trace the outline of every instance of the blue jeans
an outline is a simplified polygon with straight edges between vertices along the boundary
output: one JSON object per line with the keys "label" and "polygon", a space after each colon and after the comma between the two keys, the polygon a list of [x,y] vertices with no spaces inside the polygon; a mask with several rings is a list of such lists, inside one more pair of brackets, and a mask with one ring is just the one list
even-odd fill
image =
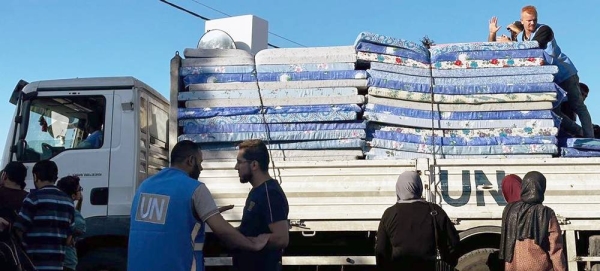
{"label": "blue jeans", "polygon": [[590,115],[586,106],[584,103],[579,86],[579,79],[578,75],[573,75],[566,80],[558,84],[567,94],[568,102],[570,107],[580,119],[581,125],[580,127],[574,120],[572,120],[561,112],[561,107],[559,106],[553,111],[562,118],[561,128],[570,133],[577,136],[582,136],[586,138],[594,138],[593,126]]}

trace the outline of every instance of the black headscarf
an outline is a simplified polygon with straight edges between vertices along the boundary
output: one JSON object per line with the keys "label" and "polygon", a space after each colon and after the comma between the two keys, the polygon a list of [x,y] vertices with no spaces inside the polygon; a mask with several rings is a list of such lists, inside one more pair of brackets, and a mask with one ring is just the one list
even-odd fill
{"label": "black headscarf", "polygon": [[502,218],[502,224],[500,250],[500,258],[507,262],[512,262],[515,244],[517,240],[533,239],[536,244],[546,250],[550,249],[547,241],[549,222],[553,211],[549,208],[542,205],[546,188],[546,178],[539,172],[535,171],[531,171],[524,176],[522,184],[521,197],[520,201],[508,204],[504,210]]}

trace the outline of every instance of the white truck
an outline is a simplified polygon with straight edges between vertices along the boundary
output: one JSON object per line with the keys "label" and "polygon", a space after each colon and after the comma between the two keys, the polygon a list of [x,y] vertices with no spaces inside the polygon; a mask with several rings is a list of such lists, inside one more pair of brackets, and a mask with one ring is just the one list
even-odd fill
{"label": "white truck", "polygon": [[[277,161],[271,175],[280,180],[290,205],[290,244],[284,255],[283,264],[296,270],[334,269],[341,270],[370,270],[375,264],[374,252],[375,236],[383,210],[395,203],[395,182],[400,173],[407,170],[422,171],[427,200],[440,204],[455,223],[461,237],[459,270],[487,270],[485,264],[489,255],[499,247],[501,217],[503,208],[506,204],[500,191],[502,178],[507,174],[523,175],[532,170],[543,172],[548,181],[545,204],[554,209],[559,217],[565,240],[569,270],[590,270],[593,261],[600,261],[600,255],[589,255],[588,250],[600,234],[600,158],[549,158],[545,159],[449,159],[314,161]],[[108,267],[126,271],[127,244],[131,203],[135,190],[141,182],[169,164],[169,151],[180,133],[177,125],[178,65],[181,59],[177,54],[171,62],[171,103],[155,90],[133,77],[81,78],[18,83],[10,100],[16,107],[3,156],[3,164],[13,161],[22,161],[28,168],[28,189],[33,187],[31,169],[34,163],[43,159],[50,159],[57,163],[60,176],[75,174],[81,177],[84,197],[82,212],[87,222],[87,233],[77,246],[80,259],[79,270],[101,270]],[[249,185],[241,184],[232,162],[204,162],[200,179],[207,184],[219,206],[232,204],[236,207],[223,216],[234,225],[239,223]],[[209,231],[205,248],[207,270],[218,270],[230,264],[231,260]],[[103,143],[98,149],[80,144],[87,133],[87,122],[98,119],[102,122]]]}

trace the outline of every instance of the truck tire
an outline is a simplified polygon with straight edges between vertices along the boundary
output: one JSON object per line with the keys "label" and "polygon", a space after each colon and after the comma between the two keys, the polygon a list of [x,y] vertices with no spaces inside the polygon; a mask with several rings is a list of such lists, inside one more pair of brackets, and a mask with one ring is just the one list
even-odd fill
{"label": "truck tire", "polygon": [[127,248],[111,247],[107,247],[105,248],[101,248],[91,251],[81,258],[79,260],[77,267],[77,271],[127,271]]}
{"label": "truck tire", "polygon": [[498,249],[490,248],[483,248],[481,249],[477,249],[461,256],[456,267],[457,270],[462,271],[493,271],[504,270],[504,262],[498,259]]}

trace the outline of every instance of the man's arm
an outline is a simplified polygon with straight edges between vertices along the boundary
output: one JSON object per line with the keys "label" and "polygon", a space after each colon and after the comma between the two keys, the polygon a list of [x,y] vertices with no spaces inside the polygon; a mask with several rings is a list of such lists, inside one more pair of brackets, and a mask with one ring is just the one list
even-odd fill
{"label": "man's arm", "polygon": [[288,219],[289,207],[286,196],[281,189],[268,189],[265,185],[266,191],[265,197],[261,206],[261,211],[264,218],[269,224],[269,228],[271,232],[271,235],[267,244],[269,248],[283,249],[287,247],[289,242],[289,226]]}
{"label": "man's arm", "polygon": [[288,220],[282,220],[274,223],[269,224],[269,228],[272,234],[271,234],[266,247],[272,248],[283,249],[287,247],[289,243],[289,225]]}
{"label": "man's arm", "polygon": [[260,236],[252,240],[245,237],[225,220],[220,213],[208,188],[202,183],[196,190],[193,195],[192,201],[197,217],[208,224],[208,225],[218,238],[224,242],[229,248],[238,248],[246,250],[259,251],[264,247],[268,239],[268,235]]}
{"label": "man's arm", "polygon": [[496,40],[497,33],[500,28],[497,24],[497,16],[496,18],[495,16],[491,18],[489,22],[489,29],[488,42],[495,42]]}
{"label": "man's arm", "polygon": [[548,26],[544,25],[539,28],[536,32],[533,38],[533,40],[537,41],[541,49],[545,49],[547,48],[547,44],[553,40],[554,38],[552,29]]}

